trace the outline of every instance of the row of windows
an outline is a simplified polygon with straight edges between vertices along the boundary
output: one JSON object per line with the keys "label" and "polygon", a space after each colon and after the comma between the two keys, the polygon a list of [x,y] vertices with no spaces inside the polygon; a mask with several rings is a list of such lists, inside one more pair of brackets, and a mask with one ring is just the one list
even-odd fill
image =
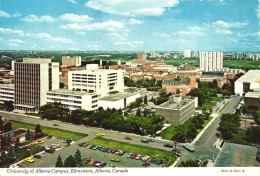
{"label": "row of windows", "polygon": [[62,100],[58,99],[58,100],[55,98],[51,98],[47,97],[47,100],[58,101],[69,103],[81,104],[81,101],[65,100],[64,99]]}
{"label": "row of windows", "polygon": [[99,105],[93,105],[92,108],[95,108]]}
{"label": "row of windows", "polygon": [[89,83],[96,83],[96,81],[86,81],[76,80],[72,80],[72,82],[76,82]]}
{"label": "row of windows", "polygon": [[2,92],[0,92],[1,95],[14,95],[14,93]]}
{"label": "row of windows", "polygon": [[97,101],[99,100],[96,100],[92,101],[92,104],[99,102]]}
{"label": "row of windows", "polygon": [[74,74],[73,72],[72,76],[83,76],[96,77],[96,75],[82,74]]}
{"label": "row of windows", "polygon": [[59,97],[63,97],[77,99],[83,99],[81,98],[83,97],[79,96],[65,95],[61,94],[47,93],[47,95],[52,96]]}
{"label": "row of windows", "polygon": [[11,88],[0,88],[0,92],[1,90],[10,91],[14,91],[14,88],[10,89]]}
{"label": "row of windows", "polygon": [[0,98],[8,99],[13,100],[15,98],[12,97],[0,96]]}

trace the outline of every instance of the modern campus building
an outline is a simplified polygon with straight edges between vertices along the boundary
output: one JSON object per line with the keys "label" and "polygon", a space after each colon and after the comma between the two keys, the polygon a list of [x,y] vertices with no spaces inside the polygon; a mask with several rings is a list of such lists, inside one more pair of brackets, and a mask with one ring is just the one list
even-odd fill
{"label": "modern campus building", "polygon": [[68,89],[70,90],[83,91],[90,93],[95,93],[99,94],[99,97],[103,97],[118,92],[124,92],[124,71],[122,70],[116,70],[98,69],[98,65],[96,64],[90,64],[86,65],[86,70],[76,71],[69,71],[68,74]]}
{"label": "modern campus building", "polygon": [[156,113],[157,115],[161,115],[165,117],[165,123],[170,124],[179,125],[177,124],[182,124],[187,120],[195,113],[195,109],[198,105],[198,98],[196,97],[188,97],[180,95],[173,95],[169,97],[169,101],[166,102],[156,107]]}
{"label": "modern campus building", "polygon": [[98,109],[98,94],[94,93],[87,93],[83,91],[73,91],[65,89],[58,89],[60,90],[55,90],[47,92],[47,103],[50,103],[59,102],[65,107],[71,109],[69,110],[82,109],[89,111],[96,110]]}
{"label": "modern campus building", "polygon": [[260,108],[260,89],[253,89],[253,91],[251,92],[247,92],[244,97],[244,102],[248,107],[251,110],[255,110],[259,108]]}
{"label": "modern campus building", "polygon": [[79,67],[77,66],[81,66],[81,56],[76,56],[72,57],[68,56],[62,56],[62,66],[69,67],[74,66]]}
{"label": "modern campus building", "polygon": [[216,71],[223,68],[223,52],[199,52],[200,64],[200,69],[203,71]]}
{"label": "modern campus building", "polygon": [[14,84],[1,84],[0,87],[0,103],[2,104],[6,101],[14,101]]}
{"label": "modern campus building", "polygon": [[190,58],[191,56],[191,50],[184,50],[183,54],[184,58]]}
{"label": "modern campus building", "polygon": [[235,92],[236,94],[241,96],[245,93],[249,92],[249,90],[260,88],[260,70],[249,70],[249,71],[237,80],[235,82]]}
{"label": "modern campus building", "polygon": [[119,109],[124,109],[133,102],[137,100],[136,99],[140,97],[140,95],[139,93],[121,92],[116,94],[115,94],[104,97],[99,99],[98,103],[99,107],[103,107],[105,109],[109,108],[112,109],[112,108]]}
{"label": "modern campus building", "polygon": [[14,67],[15,80],[14,84],[15,88],[14,101],[14,105],[15,109],[20,110],[32,112],[38,111],[41,106],[47,103],[46,94],[49,91],[59,89],[59,63],[51,62],[51,59],[30,58],[26,58],[21,62],[15,62]]}

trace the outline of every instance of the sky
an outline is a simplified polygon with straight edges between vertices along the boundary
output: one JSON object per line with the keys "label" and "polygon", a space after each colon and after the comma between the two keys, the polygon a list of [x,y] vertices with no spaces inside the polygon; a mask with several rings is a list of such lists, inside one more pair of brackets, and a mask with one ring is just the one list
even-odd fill
{"label": "sky", "polygon": [[260,52],[260,4],[260,0],[0,0],[0,50],[54,50],[103,51],[182,51],[188,49],[195,51],[231,51],[254,52]]}

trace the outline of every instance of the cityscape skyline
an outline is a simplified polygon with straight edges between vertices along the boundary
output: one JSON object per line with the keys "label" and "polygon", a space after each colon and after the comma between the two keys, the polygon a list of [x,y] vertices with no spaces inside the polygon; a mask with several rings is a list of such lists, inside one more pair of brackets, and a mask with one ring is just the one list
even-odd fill
{"label": "cityscape skyline", "polygon": [[0,12],[0,36],[1,50],[71,50],[136,51],[182,51],[188,49],[195,51],[229,51],[258,52],[260,47],[259,42],[259,16],[259,1],[255,0],[249,1],[239,1],[221,0],[213,1],[173,0],[163,1],[157,0],[152,2],[148,1],[128,0],[122,1],[92,0],[88,1],[84,0],[60,0],[55,2],[48,0],[43,2],[37,1],[33,1],[29,2],[24,0],[18,1],[11,0],[7,1],[1,1]]}

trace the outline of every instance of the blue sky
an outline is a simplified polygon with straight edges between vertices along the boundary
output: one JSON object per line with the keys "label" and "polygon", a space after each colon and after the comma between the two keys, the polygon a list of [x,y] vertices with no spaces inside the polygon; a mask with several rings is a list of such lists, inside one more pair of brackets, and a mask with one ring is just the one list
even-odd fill
{"label": "blue sky", "polygon": [[79,50],[144,51],[181,51],[187,49],[195,51],[245,51],[260,52],[260,31],[259,27],[260,23],[259,0],[0,0],[0,50]]}

